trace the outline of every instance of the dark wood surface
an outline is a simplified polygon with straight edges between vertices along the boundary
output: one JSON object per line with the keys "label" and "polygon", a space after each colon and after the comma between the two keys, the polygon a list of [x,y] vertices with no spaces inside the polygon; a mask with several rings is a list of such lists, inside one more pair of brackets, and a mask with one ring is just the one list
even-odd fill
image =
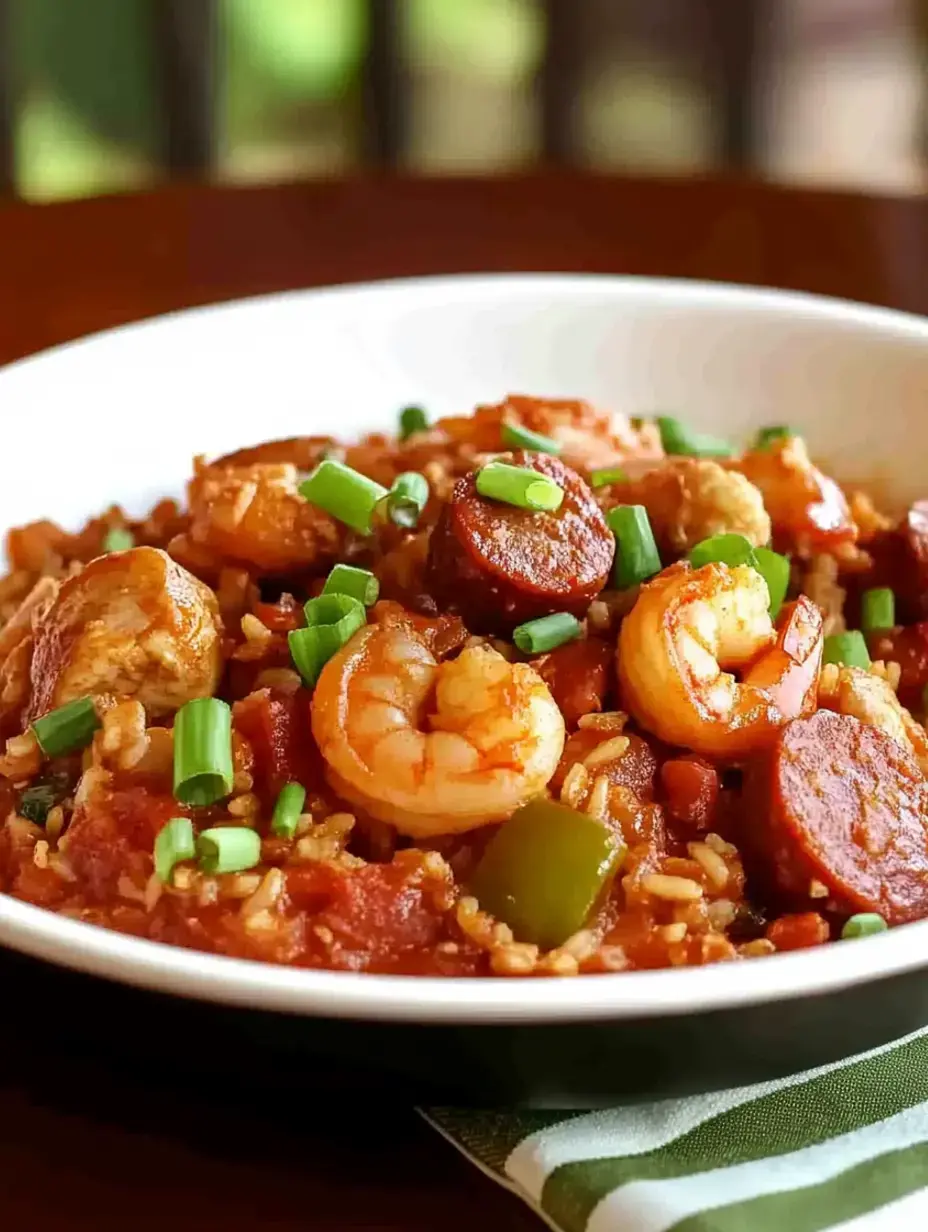
{"label": "dark wood surface", "polygon": [[[787,190],[731,181],[658,182],[543,175],[509,180],[402,181],[385,178],[253,189],[178,187],[147,195],[38,207],[15,204],[0,208],[0,362],[86,333],[179,307],[287,288],[380,277],[453,271],[570,270],[703,277],[806,289],[928,313],[928,205],[921,201]],[[94,1022],[94,994],[48,1006],[46,1035],[27,1032],[5,1011],[23,990],[16,965],[0,958],[0,1227],[45,1232],[122,1229],[276,1228],[285,1231],[364,1229],[526,1232],[540,1226],[533,1216],[458,1157],[406,1107],[385,1110],[352,1098],[339,1110],[312,1104],[282,1114],[253,1095],[237,1101],[187,1082],[175,1089],[145,1072],[107,1067],[106,1036],[122,1024],[99,1021],[102,1049],[91,1059],[69,1047],[71,1021]]]}

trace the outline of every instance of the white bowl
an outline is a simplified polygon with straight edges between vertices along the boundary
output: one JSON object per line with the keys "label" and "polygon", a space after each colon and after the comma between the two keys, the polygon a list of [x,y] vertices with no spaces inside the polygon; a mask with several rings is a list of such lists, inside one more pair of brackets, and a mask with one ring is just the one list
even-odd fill
{"label": "white bowl", "polygon": [[[924,495],[922,461],[928,436],[928,321],[818,297],[695,283],[595,277],[515,276],[416,280],[280,295],[179,314],[99,335],[21,362],[0,371],[0,403],[7,440],[0,517],[4,527],[47,515],[73,527],[114,500],[138,514],[163,494],[180,492],[194,453],[214,454],[276,436],[329,432],[345,437],[395,422],[397,407],[415,400],[437,414],[463,411],[511,392],[584,397],[635,416],[669,412],[706,429],[741,438],[759,425],[788,422],[804,432],[814,453],[826,456],[842,477],[890,479],[899,500]],[[559,980],[454,980],[318,972],[223,958],[153,943],[72,921],[0,894],[0,939],[6,945],[59,964],[149,988],[218,1002],[332,1017],[440,1023],[569,1023],[671,1016],[831,992],[928,965],[928,921],[899,928],[879,937],[756,961],[702,968]]]}

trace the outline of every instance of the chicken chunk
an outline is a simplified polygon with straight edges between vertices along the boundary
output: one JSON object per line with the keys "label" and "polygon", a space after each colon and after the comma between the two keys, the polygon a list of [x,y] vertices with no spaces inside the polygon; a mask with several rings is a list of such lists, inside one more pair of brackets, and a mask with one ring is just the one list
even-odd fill
{"label": "chicken chunk", "polygon": [[766,544],[770,538],[771,526],[760,491],[742,475],[725,469],[713,460],[676,456],[665,461],[639,478],[602,489],[601,499],[608,508],[618,504],[641,504],[646,508],[659,547],[664,554],[674,556],[689,550],[702,540],[717,534],[730,532],[742,534],[755,546]]}
{"label": "chicken chunk", "polygon": [[213,592],[159,549],[139,547],[102,556],[90,562],[80,573],[63,582],[53,604],[37,625],[30,673],[31,693],[28,709],[31,720],[82,695],[106,693],[137,698],[153,716],[170,712],[192,699],[213,694],[221,672],[220,620]]}
{"label": "chicken chunk", "polygon": [[188,488],[191,523],[188,534],[190,544],[219,558],[236,560],[270,573],[281,573],[331,561],[339,543],[338,526],[328,514],[305,500],[297,491],[298,471],[292,463],[255,463],[243,466],[199,466]]}

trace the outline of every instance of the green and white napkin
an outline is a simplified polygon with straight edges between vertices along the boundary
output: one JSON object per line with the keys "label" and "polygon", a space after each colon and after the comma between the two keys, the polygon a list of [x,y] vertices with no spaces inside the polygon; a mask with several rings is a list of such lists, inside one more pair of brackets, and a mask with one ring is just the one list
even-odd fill
{"label": "green and white napkin", "polygon": [[496,1112],[433,1107],[425,1112],[426,1119],[485,1172],[520,1196],[557,1232],[824,1232],[923,1232],[928,1229],[928,1032],[922,1031],[853,1059],[777,1081],[700,1096],[588,1113]]}

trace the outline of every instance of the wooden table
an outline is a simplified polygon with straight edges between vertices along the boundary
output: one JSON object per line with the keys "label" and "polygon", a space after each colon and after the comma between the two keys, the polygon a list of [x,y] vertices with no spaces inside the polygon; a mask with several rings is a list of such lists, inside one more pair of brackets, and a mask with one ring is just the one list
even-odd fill
{"label": "wooden table", "polygon": [[[928,313],[928,204],[920,201],[796,191],[722,180],[665,181],[538,175],[496,181],[375,179],[251,189],[177,187],[150,194],[57,205],[0,207],[0,362],[95,330],[188,305],[307,285],[436,272],[527,270],[621,272],[729,280],[810,290]],[[255,1097],[221,1098],[187,1082],[179,1086],[107,1063],[107,1036],[120,1031],[119,1022],[98,1021],[101,1046],[95,1057],[73,1051],[69,1022],[94,1020],[93,986],[77,999],[63,988],[42,1007],[42,1029],[25,1029],[4,1010],[31,988],[21,961],[0,961],[0,1224],[40,1232],[224,1228],[231,1232],[260,1227],[291,1231],[348,1229],[527,1231],[541,1226],[532,1215],[466,1165],[406,1108],[379,1111],[353,1099],[337,1112],[312,1102],[290,1109]]]}

